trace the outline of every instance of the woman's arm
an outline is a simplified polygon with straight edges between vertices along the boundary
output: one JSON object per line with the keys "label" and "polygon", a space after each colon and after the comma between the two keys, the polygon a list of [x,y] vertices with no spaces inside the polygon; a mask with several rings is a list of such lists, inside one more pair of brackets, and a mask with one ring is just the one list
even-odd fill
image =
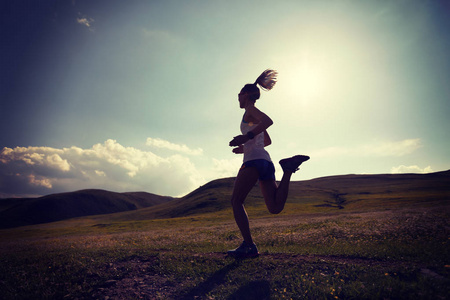
{"label": "woman's arm", "polygon": [[257,120],[259,124],[253,129],[251,131],[255,136],[265,131],[269,127],[273,124],[273,121],[270,119],[271,118],[254,106],[250,106],[252,107],[247,108],[246,111],[249,117],[249,118]]}
{"label": "woman's arm", "polygon": [[249,134],[250,133],[255,136],[265,131],[270,126],[273,124],[273,121],[265,114],[255,107],[251,106],[252,107],[246,108],[247,117],[250,119],[248,120],[259,124],[246,135],[241,135],[234,137],[232,141],[228,144],[231,146],[238,146],[243,144],[250,139]]}

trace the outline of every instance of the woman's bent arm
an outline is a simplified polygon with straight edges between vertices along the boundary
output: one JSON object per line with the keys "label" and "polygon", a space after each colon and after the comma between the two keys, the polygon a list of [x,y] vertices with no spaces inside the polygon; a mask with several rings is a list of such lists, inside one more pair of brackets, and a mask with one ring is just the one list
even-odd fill
{"label": "woman's bent arm", "polygon": [[251,131],[255,136],[265,131],[269,127],[273,124],[273,122],[270,118],[270,117],[265,114],[255,107],[253,106],[252,106],[248,108],[247,107],[246,111],[249,115],[249,117],[253,118],[259,121],[259,124],[253,129]]}

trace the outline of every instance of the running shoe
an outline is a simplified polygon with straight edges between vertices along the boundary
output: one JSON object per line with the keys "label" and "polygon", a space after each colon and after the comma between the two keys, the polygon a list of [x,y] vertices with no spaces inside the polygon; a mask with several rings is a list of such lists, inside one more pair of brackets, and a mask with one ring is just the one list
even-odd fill
{"label": "running shoe", "polygon": [[309,156],[301,155],[297,155],[290,158],[283,159],[279,162],[284,172],[285,171],[289,171],[295,173],[298,169],[299,171],[299,166],[304,162],[310,159],[310,157]]}
{"label": "running shoe", "polygon": [[226,253],[230,256],[232,256],[238,258],[248,258],[257,257],[259,254],[258,250],[255,244],[249,244],[244,241],[239,247],[233,250],[230,250]]}

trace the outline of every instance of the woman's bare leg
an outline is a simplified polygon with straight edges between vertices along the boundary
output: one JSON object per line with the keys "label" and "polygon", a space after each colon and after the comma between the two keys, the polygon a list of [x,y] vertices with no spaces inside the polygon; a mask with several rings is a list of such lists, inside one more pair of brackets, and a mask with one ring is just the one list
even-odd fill
{"label": "woman's bare leg", "polygon": [[282,179],[279,185],[273,180],[268,180],[260,181],[260,185],[262,193],[264,197],[266,205],[270,213],[274,214],[278,214],[283,210],[288,196],[290,180],[293,172],[286,171],[283,175]]}
{"label": "woman's bare leg", "polygon": [[275,180],[260,181],[260,185],[262,193],[264,197],[266,205],[270,213],[277,214],[281,212],[284,208],[287,198],[289,191],[289,185],[292,174],[297,171],[299,166],[305,161],[309,160],[309,156],[301,155],[297,155],[290,158],[284,159],[280,161],[280,165],[282,166],[283,170],[283,177],[278,187]]}
{"label": "woman's bare leg", "polygon": [[244,202],[248,194],[257,182],[259,176],[256,168],[250,167],[246,167],[248,168],[241,169],[238,174],[235,181],[234,188],[231,200],[235,220],[240,230],[242,235],[245,242],[249,244],[253,244],[252,236],[250,232],[248,216],[244,206]]}

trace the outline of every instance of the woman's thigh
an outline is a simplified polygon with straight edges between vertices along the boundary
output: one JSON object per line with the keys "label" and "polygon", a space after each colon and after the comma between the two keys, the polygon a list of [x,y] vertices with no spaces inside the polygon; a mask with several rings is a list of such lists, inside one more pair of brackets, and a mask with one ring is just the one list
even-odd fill
{"label": "woman's thigh", "polygon": [[248,194],[255,185],[258,179],[259,175],[257,169],[253,167],[248,167],[240,170],[236,178],[234,185],[233,193],[232,198],[232,203],[238,203],[242,204],[245,200]]}
{"label": "woman's thigh", "polygon": [[275,180],[263,180],[265,181],[260,181],[260,185],[261,191],[265,200],[266,205],[270,212],[276,208],[276,198],[277,184]]}

